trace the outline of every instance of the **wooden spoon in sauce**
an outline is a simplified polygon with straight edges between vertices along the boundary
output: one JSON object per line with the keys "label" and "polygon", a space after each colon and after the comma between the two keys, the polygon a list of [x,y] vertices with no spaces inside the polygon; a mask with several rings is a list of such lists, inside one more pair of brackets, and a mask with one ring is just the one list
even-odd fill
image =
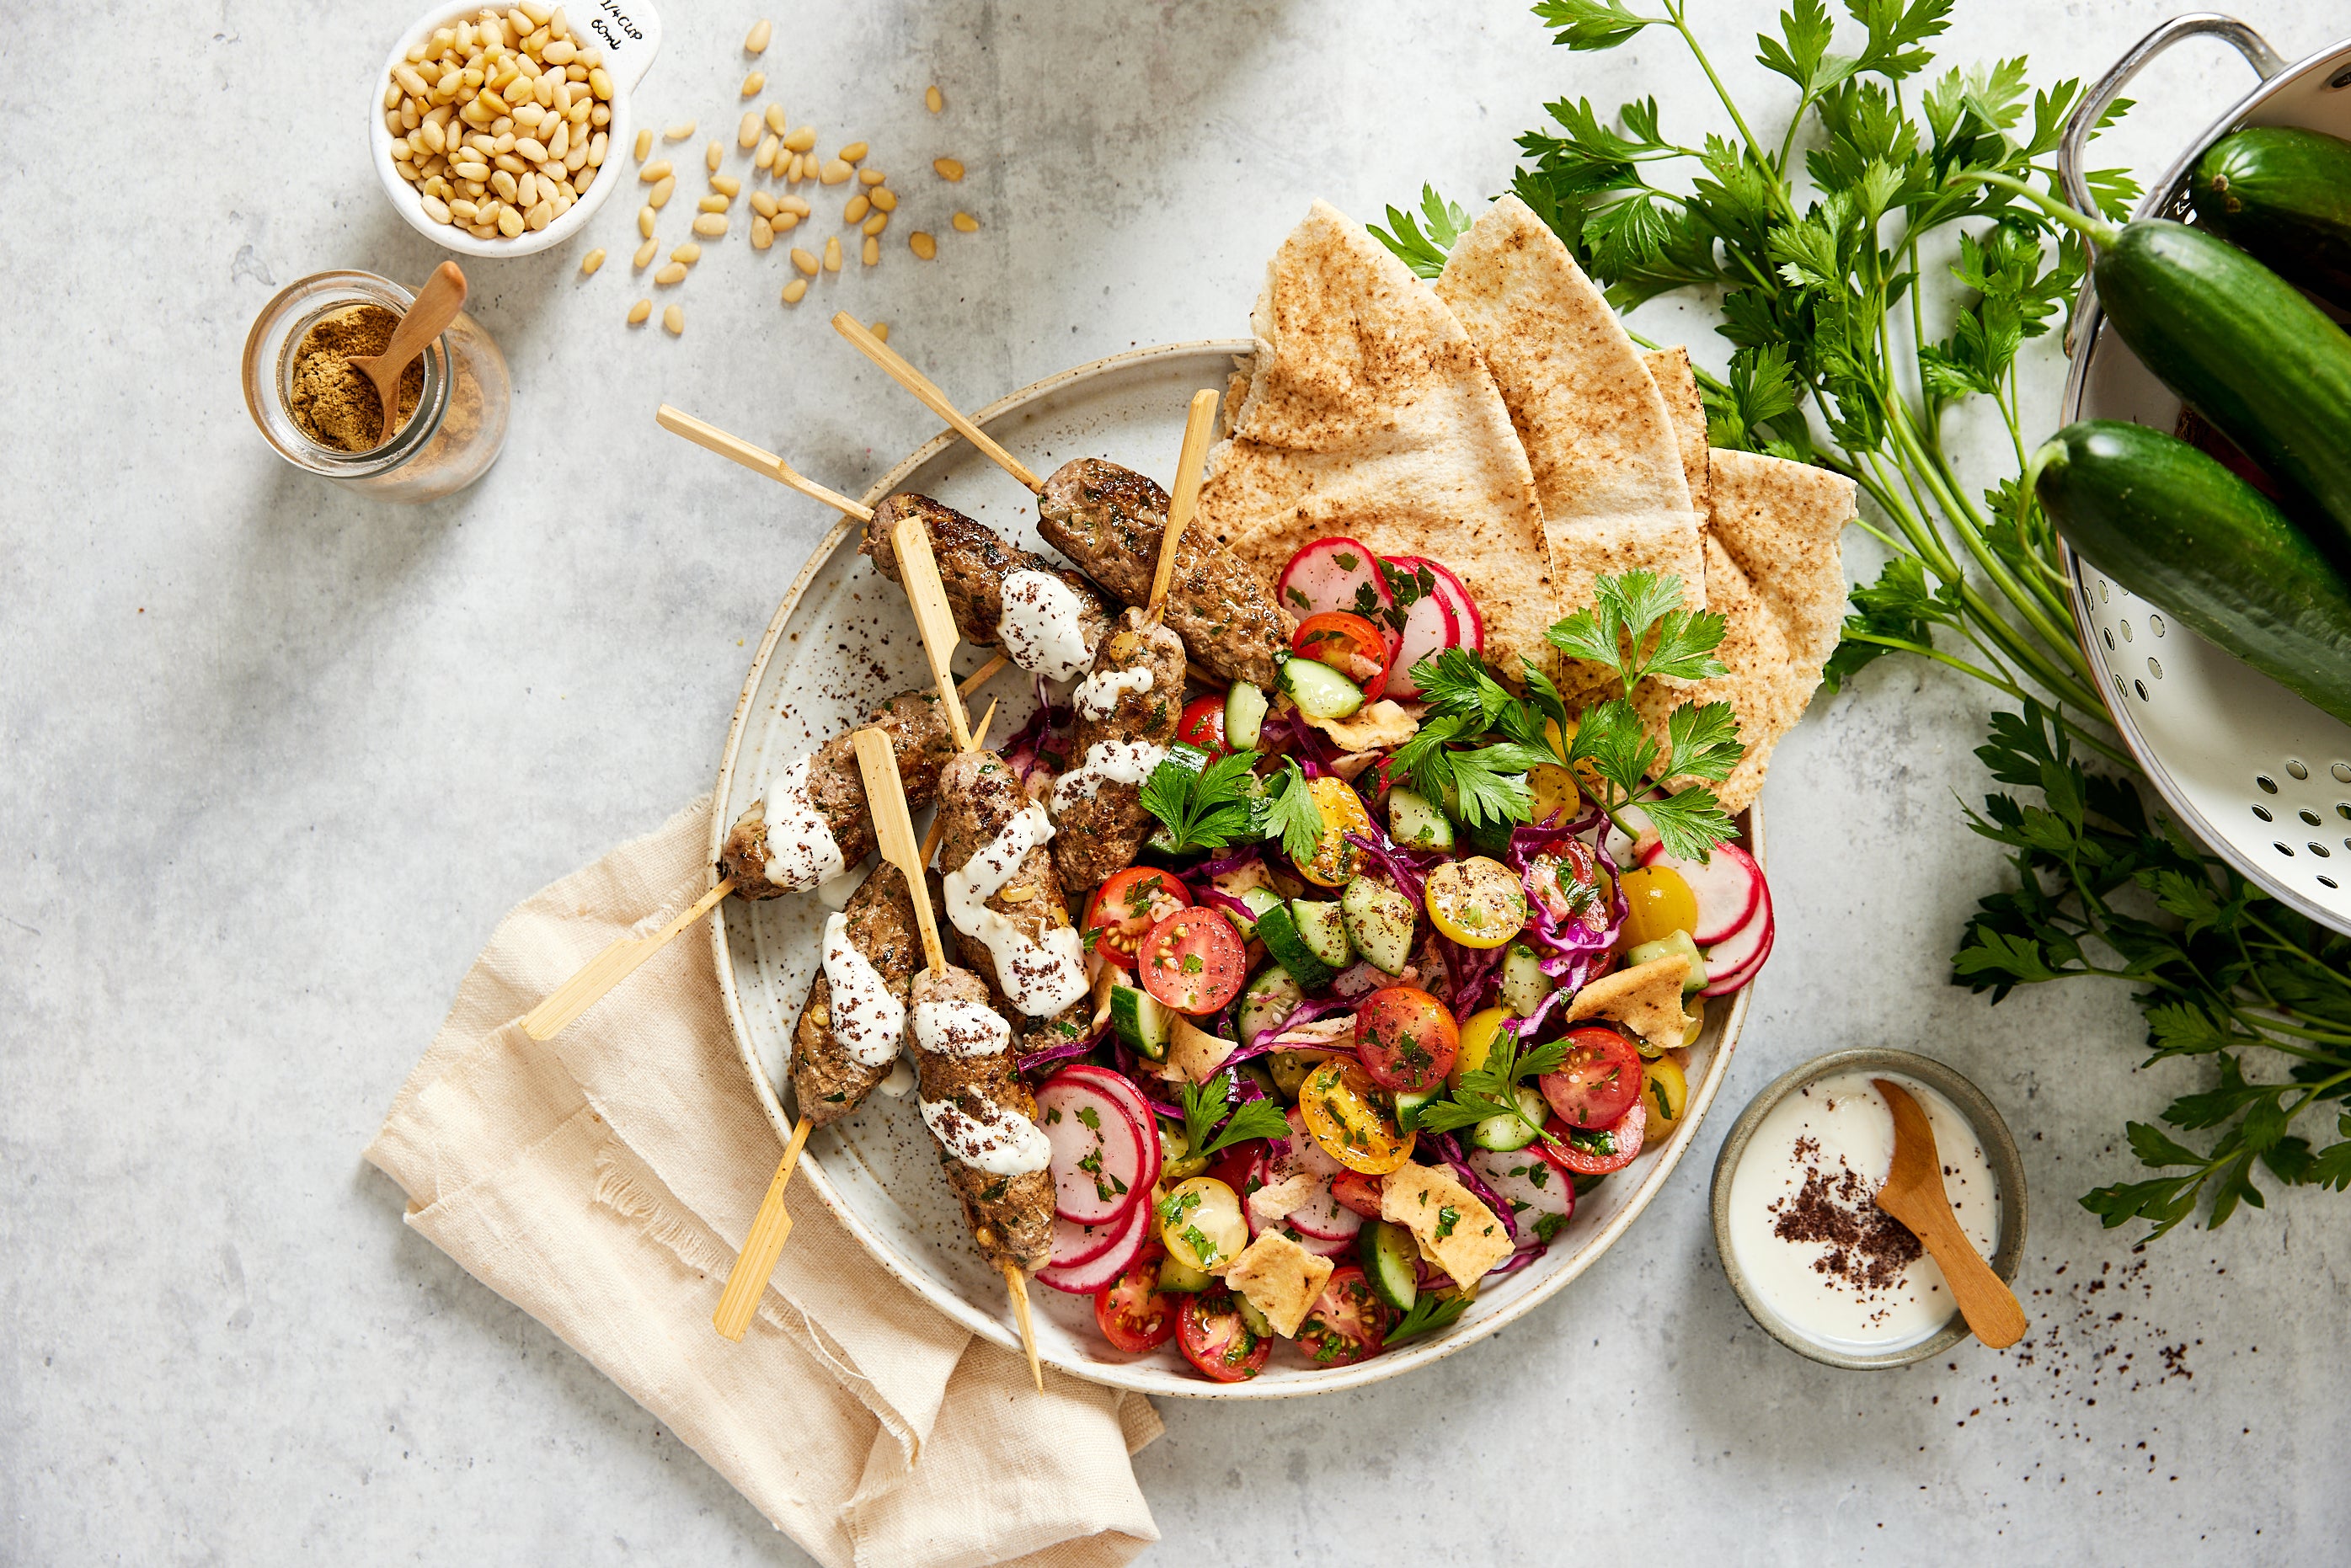
{"label": "wooden spoon in sauce", "polygon": [[1938,1263],[1970,1330],[1985,1345],[1998,1349],[2014,1344],[2026,1330],[2026,1315],[2012,1292],[1992,1271],[1960,1228],[1950,1207],[1943,1181],[1939,1158],[1928,1117],[1912,1096],[1890,1079],[1871,1080],[1892,1111],[1896,1135],[1890,1174],[1875,1197],[1876,1205],[1910,1230]]}
{"label": "wooden spoon in sauce", "polygon": [[407,367],[452,324],[466,297],[467,282],[455,261],[444,261],[434,272],[399,322],[381,355],[350,357],[349,363],[370,379],[378,393],[383,415],[377,447],[391,440],[402,421],[399,413],[399,385]]}

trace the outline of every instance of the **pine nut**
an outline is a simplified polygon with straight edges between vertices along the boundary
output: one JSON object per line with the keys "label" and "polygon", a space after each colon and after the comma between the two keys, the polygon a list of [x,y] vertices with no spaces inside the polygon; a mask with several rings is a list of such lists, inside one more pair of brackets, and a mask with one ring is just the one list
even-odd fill
{"label": "pine nut", "polygon": [[510,202],[517,201],[518,188],[514,174],[503,167],[491,171],[488,182],[502,199]]}
{"label": "pine nut", "polygon": [[435,223],[447,224],[452,222],[451,210],[444,202],[430,194],[423,194],[421,198],[421,203],[425,213]]}
{"label": "pine nut", "polygon": [[664,140],[672,142],[682,141],[691,137],[696,129],[696,121],[691,119],[680,124],[671,126],[663,132]]}
{"label": "pine nut", "polygon": [[878,340],[887,343],[890,331],[889,324],[885,321],[875,321],[871,323],[868,329]]}
{"label": "pine nut", "polygon": [[758,109],[745,110],[738,126],[737,143],[739,149],[748,151],[757,145],[761,133],[762,119]]}
{"label": "pine nut", "polygon": [[600,247],[590,250],[582,259],[580,269],[582,275],[591,275],[600,269],[606,258],[606,251]]}
{"label": "pine nut", "polygon": [[752,71],[745,78],[740,89],[740,97],[747,99],[756,96],[763,89],[767,79],[763,72]]}
{"label": "pine nut", "polygon": [[702,248],[697,243],[687,242],[675,248],[671,254],[670,260],[674,263],[681,264],[690,266],[701,259]]}
{"label": "pine nut", "polygon": [[812,209],[805,198],[789,193],[777,199],[778,208],[799,218],[806,218],[811,215]]}
{"label": "pine nut", "polygon": [[864,234],[869,236],[877,235],[883,232],[889,220],[889,214],[885,213],[875,213],[867,218],[862,227]]}
{"label": "pine nut", "polygon": [[953,214],[951,221],[952,226],[958,232],[967,234],[977,232],[979,227],[977,220],[967,212],[958,211]]}
{"label": "pine nut", "polygon": [[950,158],[941,158],[934,161],[932,165],[935,172],[943,179],[952,182],[960,182],[965,176],[965,167],[959,161]]}
{"label": "pine nut", "polygon": [[674,304],[665,308],[663,317],[663,324],[665,329],[674,336],[682,336],[684,325],[684,317],[681,306]]}
{"label": "pine nut", "polygon": [[655,209],[649,205],[641,207],[637,221],[637,224],[641,236],[648,239],[652,237],[656,221]]}
{"label": "pine nut", "polygon": [[692,226],[695,233],[711,238],[723,237],[728,231],[728,220],[723,215],[713,213],[703,213],[695,218]]}
{"label": "pine nut", "polygon": [[556,213],[552,199],[543,198],[530,209],[527,216],[528,226],[534,232],[541,231],[551,222]]}
{"label": "pine nut", "polygon": [[793,278],[785,285],[781,296],[783,303],[794,306],[806,296],[809,282],[804,278]]}
{"label": "pine nut", "polygon": [[872,169],[862,169],[859,172],[859,180],[862,184],[868,187],[877,186],[884,182],[886,176],[883,171]]}
{"label": "pine nut", "polygon": [[860,161],[866,157],[870,147],[867,142],[861,140],[843,145],[837,156],[842,161],[853,164]]}
{"label": "pine nut", "polygon": [[894,211],[898,200],[896,194],[885,187],[877,187],[872,192],[871,197],[873,207],[885,213]]}
{"label": "pine nut", "polygon": [[941,112],[944,107],[944,99],[939,88],[934,85],[926,88],[925,94],[925,106],[929,112],[935,114]]}
{"label": "pine nut", "polygon": [[659,241],[649,235],[635,252],[632,260],[632,269],[641,271],[652,262],[657,253]]}
{"label": "pine nut", "polygon": [[731,199],[740,192],[740,182],[737,177],[714,174],[709,182],[713,190]]}
{"label": "pine nut", "polygon": [[590,67],[587,79],[596,99],[609,102],[614,96],[614,85],[609,74],[599,67]]}
{"label": "pine nut", "polygon": [[935,237],[927,232],[914,231],[909,237],[910,247],[918,257],[927,261],[935,258],[936,254],[936,243]]}
{"label": "pine nut", "polygon": [[820,265],[818,257],[813,254],[802,248],[795,246],[789,251],[789,257],[794,266],[805,275],[812,277],[818,273]]}
{"label": "pine nut", "polygon": [[688,269],[684,263],[673,261],[655,273],[654,281],[658,286],[668,286],[681,283],[686,277]]}
{"label": "pine nut", "polygon": [[747,52],[756,55],[764,52],[770,40],[772,29],[770,21],[763,18],[754,24],[746,38],[744,47]]}
{"label": "pine nut", "polygon": [[773,171],[780,147],[779,139],[772,133],[762,139],[755,155],[755,167],[763,171]]}
{"label": "pine nut", "polygon": [[826,241],[823,257],[823,267],[827,272],[837,273],[841,270],[842,256],[841,249],[838,236],[829,236]]}
{"label": "pine nut", "polygon": [[727,211],[730,205],[729,199],[724,195],[714,193],[699,199],[697,205],[698,211],[707,213],[722,213]]}
{"label": "pine nut", "polygon": [[666,160],[658,160],[645,165],[640,171],[639,177],[642,183],[653,184],[670,176],[673,171],[672,163]]}
{"label": "pine nut", "polygon": [[806,125],[792,131],[784,137],[783,145],[791,151],[805,153],[814,147],[818,135],[813,125]]}
{"label": "pine nut", "polygon": [[776,199],[766,192],[755,191],[749,198],[749,203],[757,214],[763,218],[772,218],[778,209]]}
{"label": "pine nut", "polygon": [[773,230],[778,234],[784,234],[796,227],[800,221],[800,217],[789,212],[780,211],[770,220]]}
{"label": "pine nut", "polygon": [[769,130],[780,137],[788,129],[788,120],[783,108],[778,104],[771,103],[766,106],[764,112],[764,121]]}
{"label": "pine nut", "polygon": [[850,179],[853,171],[852,166],[845,161],[837,159],[824,163],[820,173],[820,182],[829,186],[841,183]]}
{"label": "pine nut", "polygon": [[804,166],[804,157],[797,152],[789,155],[788,168],[785,177],[789,182],[797,182],[803,177]]}
{"label": "pine nut", "polygon": [[877,265],[880,258],[879,238],[869,236],[863,240],[861,254],[862,264],[868,267]]}
{"label": "pine nut", "polygon": [[521,213],[510,205],[501,209],[496,220],[498,231],[504,237],[511,239],[519,237],[525,232],[526,221]]}
{"label": "pine nut", "polygon": [[720,141],[714,140],[707,144],[705,160],[706,170],[714,174],[720,169],[723,160],[723,150]]}
{"label": "pine nut", "polygon": [[648,197],[648,204],[657,210],[666,204],[675,187],[675,178],[668,175],[656,183]]}
{"label": "pine nut", "polygon": [[852,198],[844,212],[844,223],[858,223],[863,220],[871,205],[869,198],[862,193]]}
{"label": "pine nut", "polygon": [[773,243],[773,228],[766,216],[754,216],[750,231],[750,242],[755,250],[763,252],[770,248]]}

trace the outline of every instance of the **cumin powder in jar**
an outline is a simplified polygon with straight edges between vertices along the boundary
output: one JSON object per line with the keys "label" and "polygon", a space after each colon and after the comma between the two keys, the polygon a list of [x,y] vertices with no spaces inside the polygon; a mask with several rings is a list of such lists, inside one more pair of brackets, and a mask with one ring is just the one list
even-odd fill
{"label": "cumin powder in jar", "polygon": [[[317,320],[296,348],[287,407],[298,427],[315,442],[348,452],[371,452],[381,443],[383,421],[380,396],[371,379],[350,362],[353,357],[379,357],[389,345],[399,318],[378,305],[354,305]],[[408,367],[398,388],[397,422],[406,421],[418,406],[425,375],[422,356]]]}

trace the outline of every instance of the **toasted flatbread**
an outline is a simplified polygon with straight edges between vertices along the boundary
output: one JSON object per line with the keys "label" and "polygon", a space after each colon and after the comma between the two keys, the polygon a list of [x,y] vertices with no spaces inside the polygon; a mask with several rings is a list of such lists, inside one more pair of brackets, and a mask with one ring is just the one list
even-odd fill
{"label": "toasted flatbread", "polygon": [[1703,524],[1710,514],[1709,487],[1710,462],[1707,420],[1687,348],[1676,346],[1647,352],[1642,357],[1671,417],[1692,506]]}
{"label": "toasted flatbread", "polygon": [[1489,657],[1515,670],[1520,655],[1543,656],[1542,632],[1556,617],[1553,575],[1533,477],[1501,398],[1468,336],[1431,290],[1352,220],[1320,201],[1278,250],[1251,320],[1257,345],[1245,394],[1227,405],[1230,436],[1211,450],[1197,515],[1217,537],[1270,580],[1298,549],[1322,536],[1351,535],[1382,555],[1433,556],[1460,575],[1485,618]]}
{"label": "toasted flatbread", "polygon": [[1848,593],[1840,551],[1843,529],[1856,515],[1854,483],[1821,468],[1748,452],[1717,450],[1710,453],[1711,516],[1706,544],[1709,609],[1727,618],[1726,636],[1718,655],[1729,672],[1699,683],[1655,679],[1635,693],[1635,703],[1662,743],[1667,715],[1682,702],[1731,702],[1748,753],[1716,791],[1726,808],[1735,813],[1751,804],[1760,791],[1776,743],[1800,719],[1836,645]]}

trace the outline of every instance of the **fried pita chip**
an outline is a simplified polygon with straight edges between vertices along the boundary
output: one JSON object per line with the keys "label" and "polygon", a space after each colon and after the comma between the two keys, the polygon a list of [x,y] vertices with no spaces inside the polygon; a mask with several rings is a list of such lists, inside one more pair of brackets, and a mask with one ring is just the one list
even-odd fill
{"label": "fried pita chip", "polygon": [[1433,556],[1460,575],[1485,618],[1489,656],[1515,670],[1520,654],[1543,656],[1542,632],[1556,617],[1552,570],[1534,482],[1501,399],[1468,337],[1432,291],[1361,227],[1320,201],[1277,252],[1251,321],[1258,344],[1246,395],[1227,407],[1230,436],[1212,450],[1197,516],[1218,539],[1271,580],[1299,548],[1321,536],[1351,535],[1382,555]]}
{"label": "fried pita chip", "polygon": [[1583,988],[1571,1001],[1566,1020],[1571,1023],[1595,1017],[1615,1021],[1634,1032],[1656,1051],[1679,1047],[1696,1021],[1683,1011],[1682,995],[1689,961],[1686,955],[1674,953],[1604,976]]}

